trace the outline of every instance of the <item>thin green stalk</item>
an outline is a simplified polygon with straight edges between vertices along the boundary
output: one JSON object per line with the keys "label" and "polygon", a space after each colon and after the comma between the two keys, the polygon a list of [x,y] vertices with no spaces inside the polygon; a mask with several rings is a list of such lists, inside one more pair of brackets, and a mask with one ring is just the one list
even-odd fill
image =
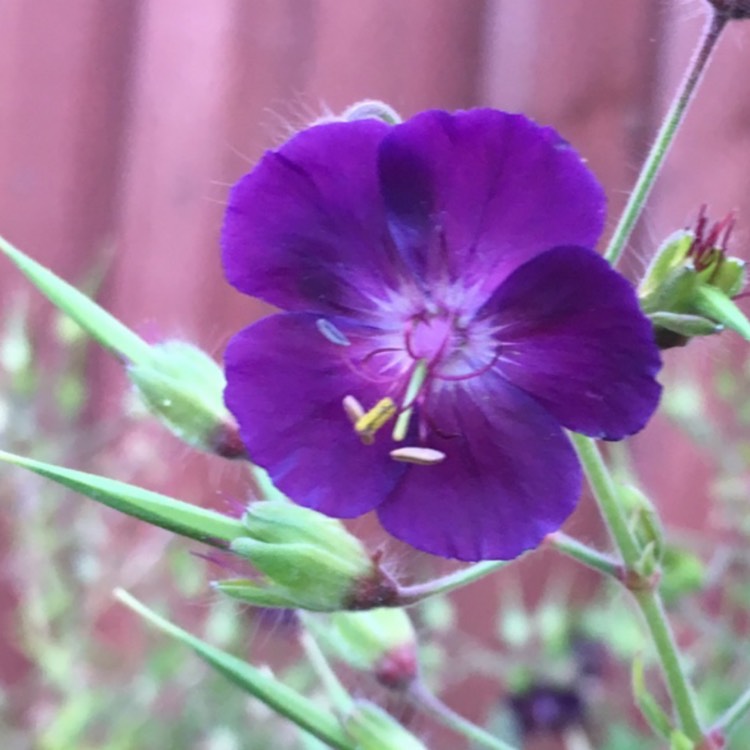
{"label": "thin green stalk", "polygon": [[722,31],[729,20],[728,16],[713,11],[689,65],[685,76],[658,132],[624,210],[616,227],[604,256],[614,266],[621,256],[647,200],[654,183],[695,92]]}
{"label": "thin green stalk", "polygon": [[[695,696],[681,661],[680,656],[658,589],[650,587],[632,592],[644,618],[657,654],[670,695],[680,729],[693,741],[700,742],[705,736],[699,719]],[[624,511],[620,504],[615,486],[596,444],[592,439],[577,435],[570,435],[597,502],[615,543],[621,554],[626,566],[630,569],[637,563],[641,553],[629,527]]]}
{"label": "thin green stalk", "polygon": [[397,597],[397,606],[411,606],[430,597],[447,593],[484,577],[507,565],[509,561],[487,561],[465,567],[441,577],[422,583],[406,586],[399,586]]}
{"label": "thin green stalk", "polygon": [[309,631],[303,631],[299,638],[302,647],[308,659],[323,685],[335,710],[342,714],[348,713],[353,708],[353,700],[338,678],[316,641]]}
{"label": "thin green stalk", "polygon": [[750,711],[750,688],[748,688],[722,716],[718,720],[712,729],[712,734],[716,733],[720,736],[725,737],[729,737],[740,721],[745,718]]}
{"label": "thin green stalk", "polygon": [[621,507],[614,482],[595,442],[587,437],[571,433],[570,436],[606,523],[626,566],[631,567],[636,564],[640,556],[640,550]]}
{"label": "thin green stalk", "polygon": [[605,554],[562,532],[556,532],[546,536],[545,545],[603,574],[614,577],[619,577],[623,571],[623,564],[610,555]]}
{"label": "thin green stalk", "polygon": [[409,689],[409,697],[413,704],[449,728],[465,737],[475,744],[495,750],[518,750],[512,746],[494,736],[486,730],[472,723],[446,705],[430,691],[426,687],[421,681],[416,680]]}

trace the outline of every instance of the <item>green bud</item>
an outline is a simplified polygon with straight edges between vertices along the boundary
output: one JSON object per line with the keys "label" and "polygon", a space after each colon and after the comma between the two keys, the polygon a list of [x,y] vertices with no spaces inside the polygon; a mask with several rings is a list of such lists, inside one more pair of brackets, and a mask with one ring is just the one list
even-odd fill
{"label": "green bud", "polygon": [[617,489],[621,502],[628,512],[630,526],[642,551],[649,550],[646,557],[658,564],[663,553],[665,535],[661,520],[655,508],[646,495],[634,486],[620,484]]}
{"label": "green bud", "polygon": [[669,236],[657,252],[638,289],[642,309],[652,320],[659,345],[663,348],[685,344],[691,337],[718,334],[725,326],[750,339],[750,322],[731,300],[743,290],[747,279],[746,262],[738,258],[728,256],[726,248],[734,222],[732,215],[710,226],[702,209],[694,230],[681,230]]}
{"label": "green bud", "polygon": [[641,551],[640,556],[633,565],[633,571],[638,575],[638,580],[634,580],[626,581],[631,587],[636,588],[644,586],[652,586],[656,574],[660,572],[660,558],[656,543],[652,541],[645,545]]}
{"label": "green bud", "polygon": [[697,555],[673,545],[666,545],[662,561],[662,577],[660,587],[661,594],[667,605],[674,603],[683,597],[700,590],[705,579],[706,574],[705,565]]}
{"label": "green bud", "polygon": [[425,746],[412,734],[405,729],[389,714],[375,704],[365,701],[357,701],[352,711],[344,720],[344,728],[347,733],[355,742],[358,750],[428,750]]}
{"label": "green bud", "polygon": [[337,551],[343,557],[348,558],[362,565],[365,560],[369,563],[369,557],[361,541],[349,532],[341,522],[318,512],[284,500],[274,500],[254,503],[248,506],[242,520],[251,537],[260,541],[280,544],[292,542],[307,542]]}
{"label": "green bud", "polygon": [[669,289],[664,289],[674,282],[675,277],[686,265],[690,248],[695,235],[689,230],[680,230],[670,235],[660,246],[645,273],[639,285],[638,291],[644,311],[649,312],[651,308],[658,308],[661,302],[669,296]]}
{"label": "green bud", "polygon": [[148,357],[128,365],[127,370],[130,379],[149,411],[179,438],[190,445],[229,458],[245,457],[246,453],[239,437],[235,422],[223,403],[224,375],[218,364],[202,350],[184,341],[174,340],[151,346]]}
{"label": "green bud", "polygon": [[362,612],[338,612],[331,615],[308,615],[303,618],[305,623],[325,650],[339,660],[358,670],[369,672],[384,686],[395,689],[404,688],[416,678],[418,671],[417,645],[416,636],[410,618],[403,609],[391,608],[380,608]]}
{"label": "green bud", "polygon": [[341,115],[341,119],[348,122],[364,119],[372,118],[381,120],[387,124],[394,125],[403,122],[400,116],[390,105],[378,100],[363,100],[352,105],[345,110]]}
{"label": "green bud", "polygon": [[247,560],[265,577],[265,581],[235,580],[216,584],[217,589],[235,598],[261,606],[279,606],[326,612],[347,609],[367,609],[390,604],[395,600],[396,586],[357,538],[350,534],[339,521],[283,500],[268,500],[253,503],[242,520],[248,534],[233,541],[229,549]]}

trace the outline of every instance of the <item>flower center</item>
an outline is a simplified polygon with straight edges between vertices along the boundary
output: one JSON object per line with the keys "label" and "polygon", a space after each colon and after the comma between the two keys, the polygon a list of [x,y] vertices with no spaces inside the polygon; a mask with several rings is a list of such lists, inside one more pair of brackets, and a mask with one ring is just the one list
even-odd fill
{"label": "flower center", "polygon": [[406,348],[412,358],[416,360],[425,360],[433,364],[437,362],[450,346],[453,336],[453,319],[446,314],[435,316],[428,316],[424,314],[413,319],[411,328],[407,330],[406,339]]}
{"label": "flower center", "polygon": [[[382,398],[370,408],[361,406],[352,395],[345,398],[344,408],[356,432],[365,444],[373,444],[376,434],[387,424],[392,424],[391,439],[397,443],[405,441],[412,419],[419,419],[419,442],[423,445],[432,423],[428,408],[429,394],[442,383],[467,380],[482,374],[493,367],[498,357],[498,345],[491,326],[465,319],[457,311],[438,307],[428,300],[421,310],[404,311],[403,327],[386,332],[372,340],[372,349],[352,360],[352,364],[370,382],[383,383]],[[433,455],[425,458],[422,447],[397,448],[394,458],[415,463],[435,463]],[[331,341],[335,340],[322,331]]]}

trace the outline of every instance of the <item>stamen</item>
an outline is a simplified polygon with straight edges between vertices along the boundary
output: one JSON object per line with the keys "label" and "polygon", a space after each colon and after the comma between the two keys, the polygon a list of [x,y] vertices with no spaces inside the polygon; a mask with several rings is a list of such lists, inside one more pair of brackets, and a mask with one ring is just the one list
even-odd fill
{"label": "stamen", "polygon": [[396,403],[389,396],[382,399],[370,410],[358,418],[354,426],[355,431],[366,444],[372,444],[375,433],[395,415],[397,411]]}
{"label": "stamen", "polygon": [[351,342],[334,324],[324,318],[320,318],[315,322],[320,333],[329,341],[334,344],[341,346],[350,346]]}
{"label": "stamen", "polygon": [[392,435],[393,440],[398,442],[405,439],[412,413],[414,404],[425,382],[427,374],[427,361],[423,359],[417,362],[413,370],[407,387],[402,406],[402,410],[397,419]]}
{"label": "stamen", "polygon": [[390,456],[396,461],[428,466],[439,464],[446,458],[446,454],[438,450],[430,448],[414,446],[395,449],[390,452]]}
{"label": "stamen", "polygon": [[345,412],[351,423],[354,425],[366,414],[364,408],[358,400],[353,395],[348,395],[343,398],[342,404]]}

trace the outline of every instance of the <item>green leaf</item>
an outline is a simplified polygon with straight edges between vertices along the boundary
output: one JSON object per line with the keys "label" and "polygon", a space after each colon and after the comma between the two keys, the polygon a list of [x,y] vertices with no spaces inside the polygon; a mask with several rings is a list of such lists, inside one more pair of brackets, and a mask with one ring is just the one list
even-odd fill
{"label": "green leaf", "polygon": [[191,648],[205,661],[244,690],[328,745],[339,750],[356,750],[354,744],[347,736],[336,718],[311,701],[277,680],[274,676],[251,665],[204,642],[153,612],[122,589],[117,589],[114,594],[120,601],[165,633]]}
{"label": "green leaf", "polygon": [[227,546],[220,542],[230,542],[246,533],[240,520],[129,484],[96,475],[69,469],[0,451],[0,460],[29,470],[125,514],[191,539],[222,547]]}
{"label": "green leaf", "polygon": [[0,252],[4,253],[50,302],[73,319],[76,323],[101,344],[124,360],[132,362],[147,362],[150,357],[150,347],[144,340],[91,299],[77,289],[0,237]]}

